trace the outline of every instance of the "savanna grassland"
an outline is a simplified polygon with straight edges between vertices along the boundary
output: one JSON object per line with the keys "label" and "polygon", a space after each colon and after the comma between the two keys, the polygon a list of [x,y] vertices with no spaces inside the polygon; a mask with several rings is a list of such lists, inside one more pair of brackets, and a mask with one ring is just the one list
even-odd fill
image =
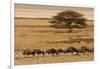
{"label": "savanna grassland", "polygon": [[49,55],[47,55],[43,57],[42,55],[38,56],[39,55],[32,57],[34,56],[28,56],[28,57],[23,55],[23,51],[26,49],[40,49],[45,51],[46,50],[50,48],[54,48],[57,49],[62,48],[60,49],[65,49],[71,46],[76,47],[74,48],[79,48],[83,46],[88,46],[86,47],[93,48],[94,46],[94,41],[93,43],[94,37],[94,24],[93,26],[94,22],[92,20],[88,21],[87,20],[88,27],[85,29],[73,29],[73,32],[69,33],[68,34],[67,29],[57,29],[53,27],[51,27],[51,23],[49,23],[49,19],[43,18],[15,18],[15,58],[14,56],[15,61],[15,65],[33,64],[50,63],[59,63],[70,62],[87,61],[91,61],[95,58],[94,57],[93,53],[89,54],[91,53],[85,54],[81,54],[78,56],[66,54],[68,55],[65,55],[63,54],[59,56],[53,56],[53,57]]}

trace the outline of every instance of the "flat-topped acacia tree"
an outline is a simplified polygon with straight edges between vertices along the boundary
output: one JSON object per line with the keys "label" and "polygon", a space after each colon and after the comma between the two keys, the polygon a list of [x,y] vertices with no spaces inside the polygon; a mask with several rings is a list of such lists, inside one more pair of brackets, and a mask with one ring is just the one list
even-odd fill
{"label": "flat-topped acacia tree", "polygon": [[84,16],[84,15],[78,12],[77,12],[70,10],[66,10],[68,11],[64,11],[59,13],[55,16],[52,17],[49,22],[52,23],[54,24],[52,25],[57,25],[52,27],[57,27],[58,25],[62,25],[64,29],[65,28],[68,29],[68,32],[72,32],[73,28],[77,28],[75,27],[80,28],[78,27],[83,28],[85,28],[87,26],[86,22],[87,20]]}

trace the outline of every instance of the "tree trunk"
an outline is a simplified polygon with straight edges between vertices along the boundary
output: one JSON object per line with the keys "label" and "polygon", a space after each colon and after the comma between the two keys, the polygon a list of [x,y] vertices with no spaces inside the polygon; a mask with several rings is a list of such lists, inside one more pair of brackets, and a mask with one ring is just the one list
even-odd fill
{"label": "tree trunk", "polygon": [[66,26],[68,29],[68,33],[72,32],[72,29],[71,22],[67,22],[66,25]]}
{"label": "tree trunk", "polygon": [[68,33],[71,33],[72,31],[72,27],[70,25],[68,28]]}
{"label": "tree trunk", "polygon": [[68,33],[71,33],[72,31],[72,29],[68,28]]}

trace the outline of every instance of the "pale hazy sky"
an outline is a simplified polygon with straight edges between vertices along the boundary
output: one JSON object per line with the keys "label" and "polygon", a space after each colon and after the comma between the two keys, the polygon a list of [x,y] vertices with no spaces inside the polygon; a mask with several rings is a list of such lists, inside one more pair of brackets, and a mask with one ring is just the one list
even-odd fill
{"label": "pale hazy sky", "polygon": [[93,8],[89,8],[75,7],[68,7],[62,6],[64,7],[58,6],[59,7],[55,6],[49,6],[39,5],[35,5],[29,4],[31,5],[27,4],[15,4],[15,17],[23,17],[36,18],[49,18],[53,16],[62,11],[67,10],[71,10],[76,11],[80,13],[84,14],[87,19],[92,20],[94,19],[94,9]]}
{"label": "pale hazy sky", "polygon": [[14,3],[20,3],[24,4],[22,3],[27,4],[35,4],[48,5],[53,5],[66,6],[78,6],[91,7],[95,7],[96,1],[97,0],[15,0]]}

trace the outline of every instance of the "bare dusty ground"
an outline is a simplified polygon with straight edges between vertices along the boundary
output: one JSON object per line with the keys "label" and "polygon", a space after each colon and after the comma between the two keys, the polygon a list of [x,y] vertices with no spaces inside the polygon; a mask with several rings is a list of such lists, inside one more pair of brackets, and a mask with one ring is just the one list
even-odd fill
{"label": "bare dusty ground", "polygon": [[[35,49],[33,48],[44,50],[52,48],[54,48],[59,49],[57,48],[65,49],[71,46],[78,48],[83,47],[81,46],[86,46],[90,48],[93,48],[94,46],[94,41],[93,43],[94,37],[93,39],[94,34],[93,25],[93,21],[89,21],[87,22],[89,26],[85,29],[74,29],[72,33],[67,33],[66,29],[56,29],[52,27],[49,26],[52,24],[48,23],[48,19],[26,19],[22,18],[24,19],[15,19],[15,65],[19,65],[32,64],[51,63],[57,63],[70,62],[87,61],[92,61],[94,59],[94,55],[90,53],[86,54],[81,54],[78,56],[73,55],[69,54],[65,55],[63,54],[59,56],[53,56],[53,57],[49,55],[47,55],[43,57],[42,55],[38,56],[30,56],[26,57],[28,56],[23,56],[22,52],[26,49]],[[83,40],[79,42],[81,43],[77,42],[73,42],[76,41],[74,40],[79,41],[80,38],[83,39]]]}

